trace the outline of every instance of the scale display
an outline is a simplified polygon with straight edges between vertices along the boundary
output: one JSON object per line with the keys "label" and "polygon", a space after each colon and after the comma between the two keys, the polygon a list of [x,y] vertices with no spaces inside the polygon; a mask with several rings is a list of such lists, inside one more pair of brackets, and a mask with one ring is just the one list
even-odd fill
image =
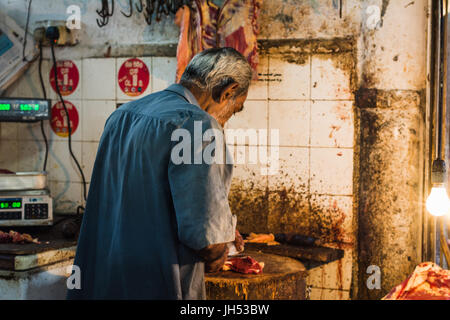
{"label": "scale display", "polygon": [[39,99],[17,98],[0,98],[0,121],[15,122],[24,122],[31,121],[45,120],[50,118],[50,112],[51,108],[50,104],[50,100]]}
{"label": "scale display", "polygon": [[14,198],[16,199],[10,198],[6,198],[8,199],[0,199],[0,210],[15,209],[20,209],[22,206],[22,199],[20,198]]}

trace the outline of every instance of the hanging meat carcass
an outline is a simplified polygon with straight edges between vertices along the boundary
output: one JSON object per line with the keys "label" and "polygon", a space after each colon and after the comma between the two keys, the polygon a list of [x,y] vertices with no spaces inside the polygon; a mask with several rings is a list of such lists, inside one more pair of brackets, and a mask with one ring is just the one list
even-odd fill
{"label": "hanging meat carcass", "polygon": [[175,22],[180,28],[180,34],[177,49],[177,63],[176,82],[179,82],[181,76],[189,62],[195,54],[209,48],[213,48],[216,47],[217,41],[216,29],[218,12],[219,12],[218,8],[215,4],[211,3],[206,0],[196,0],[192,2],[191,6],[185,5],[178,10],[175,17]]}
{"label": "hanging meat carcass", "polygon": [[450,300],[450,271],[441,268],[437,265],[431,262],[425,262],[418,265],[412,274],[400,284],[391,290],[382,300]]}
{"label": "hanging meat carcass", "polygon": [[237,50],[247,58],[254,71],[255,79],[258,61],[257,44],[258,25],[257,20],[261,6],[262,0],[227,0],[220,10],[214,3],[206,0],[193,0],[191,6],[185,5],[176,12],[175,22],[180,28],[180,33],[177,51],[177,63],[176,82],[179,82],[180,78],[189,62],[195,54],[209,48],[220,47],[231,47]]}
{"label": "hanging meat carcass", "polygon": [[257,41],[256,37],[259,32],[259,26],[257,20],[262,3],[262,0],[227,0],[224,4],[217,20],[218,47],[232,47],[246,57],[251,66],[254,71],[254,78],[257,75],[256,70],[258,62]]}

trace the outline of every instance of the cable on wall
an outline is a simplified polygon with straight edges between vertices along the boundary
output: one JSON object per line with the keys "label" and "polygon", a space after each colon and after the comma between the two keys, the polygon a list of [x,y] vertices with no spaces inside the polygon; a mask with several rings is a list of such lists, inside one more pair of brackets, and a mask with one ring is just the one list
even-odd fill
{"label": "cable on wall", "polygon": [[[68,130],[68,144],[69,152],[77,167],[82,179],[83,189],[83,198],[86,203],[87,197],[86,182],[85,178],[84,173],[78,161],[73,152],[72,147],[72,141],[71,137],[72,129],[70,123],[70,119],[68,111],[63,98],[60,91],[59,86],[57,82],[57,65],[54,48],[54,44],[55,40],[59,38],[59,32],[57,28],[49,27],[46,32],[47,38],[50,39],[51,47],[51,52],[53,63],[53,67],[55,79],[55,85],[58,96],[63,106],[67,120]],[[78,212],[80,208],[85,209],[81,206],[80,205],[77,209]]]}
{"label": "cable on wall", "polygon": [[[39,61],[38,70],[40,82],[43,94],[44,99],[47,99],[47,96],[45,87],[42,75],[42,61],[43,57],[42,48],[42,42],[39,42]],[[41,120],[40,123],[41,132],[44,139],[45,147],[45,153],[44,160],[43,171],[46,171],[48,158],[49,146],[47,137],[44,128],[44,120]]]}

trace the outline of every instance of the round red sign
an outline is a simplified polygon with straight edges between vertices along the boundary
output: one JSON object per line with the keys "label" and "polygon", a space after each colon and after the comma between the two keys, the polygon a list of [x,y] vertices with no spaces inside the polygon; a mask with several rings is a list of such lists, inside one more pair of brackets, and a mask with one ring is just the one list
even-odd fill
{"label": "round red sign", "polygon": [[145,63],[139,59],[133,58],[125,61],[120,68],[118,74],[118,82],[120,87],[123,92],[129,96],[138,96],[142,94],[148,87],[150,74],[148,69]]}
{"label": "round red sign", "polygon": [[[58,136],[63,137],[68,137],[68,126],[66,114],[62,102],[58,102],[54,104],[51,110],[51,125],[52,129]],[[64,102],[68,111],[69,115],[71,130],[72,135],[74,134],[78,126],[79,122],[79,117],[78,112],[75,106],[71,103],[65,100]]]}
{"label": "round red sign", "polygon": [[[65,96],[69,95],[76,90],[79,82],[79,74],[78,69],[75,63],[69,60],[62,61],[57,61],[57,81],[61,95]],[[54,91],[57,92],[56,88],[54,70],[54,65],[51,69],[49,76],[51,85]]]}

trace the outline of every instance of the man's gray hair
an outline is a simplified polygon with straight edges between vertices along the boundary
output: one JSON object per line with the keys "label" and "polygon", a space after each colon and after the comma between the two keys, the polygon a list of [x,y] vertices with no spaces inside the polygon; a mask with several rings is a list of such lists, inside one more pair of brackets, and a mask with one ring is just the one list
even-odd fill
{"label": "man's gray hair", "polygon": [[250,85],[252,77],[252,70],[250,65],[247,61],[244,56],[234,49],[229,47],[219,48],[208,49],[201,52],[194,56],[186,68],[180,80],[180,84],[188,88],[194,85],[200,89],[209,93],[217,103],[224,89],[229,85],[233,83],[238,83],[238,88],[234,98],[243,94],[247,91]]}

